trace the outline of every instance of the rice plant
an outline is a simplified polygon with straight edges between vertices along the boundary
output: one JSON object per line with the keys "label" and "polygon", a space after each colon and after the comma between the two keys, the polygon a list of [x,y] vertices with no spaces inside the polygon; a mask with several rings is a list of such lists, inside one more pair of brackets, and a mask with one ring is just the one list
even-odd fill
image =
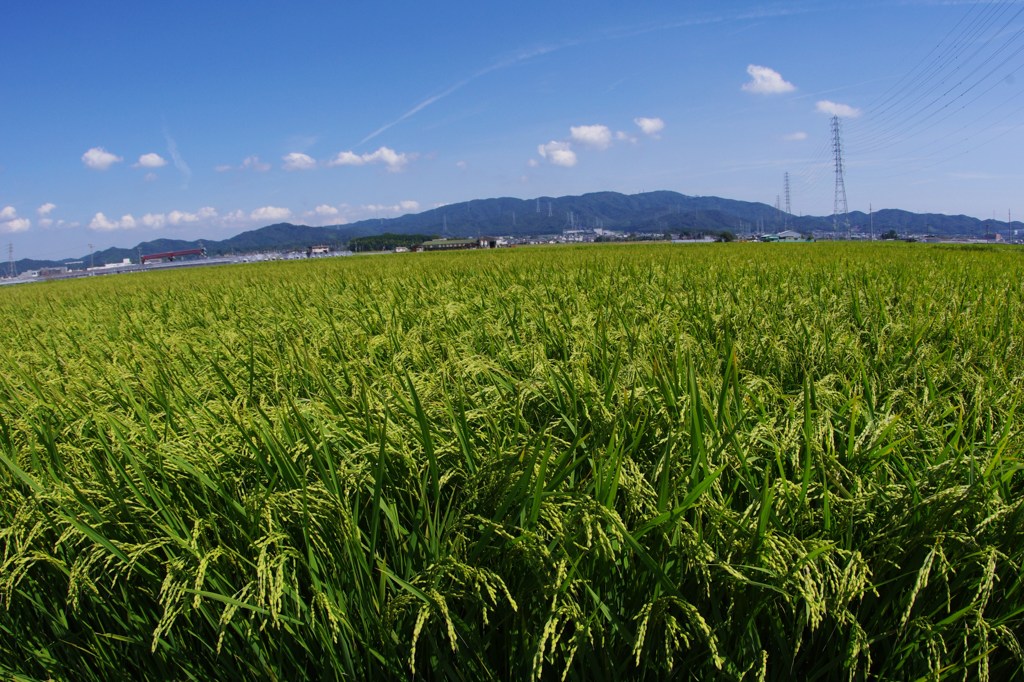
{"label": "rice plant", "polygon": [[0,291],[0,319],[8,337],[0,365],[0,674],[15,679],[726,679],[1006,679],[1024,674],[1024,421],[1024,265],[1017,250],[828,243],[788,245],[602,246],[321,260],[42,284]]}

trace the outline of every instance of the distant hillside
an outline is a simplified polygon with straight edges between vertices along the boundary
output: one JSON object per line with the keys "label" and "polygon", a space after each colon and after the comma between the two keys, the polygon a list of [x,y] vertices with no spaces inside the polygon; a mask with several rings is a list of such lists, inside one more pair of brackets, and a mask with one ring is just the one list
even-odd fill
{"label": "distant hillside", "polygon": [[[376,219],[341,225],[318,227],[280,223],[244,232],[224,240],[185,240],[161,239],[143,242],[131,248],[112,248],[92,254],[91,260],[100,265],[147,254],[205,246],[210,256],[305,248],[318,243],[340,248],[354,238],[385,234],[435,234],[445,236],[528,236],[559,233],[567,229],[602,229],[630,232],[730,232],[742,234],[782,231],[786,222],[781,212],[766,204],[721,198],[689,196],[668,190],[629,195],[609,191],[562,197],[540,197],[532,199],[496,198],[467,201],[390,219]],[[888,208],[873,214],[873,228],[876,235],[893,229],[900,234],[920,234],[982,236],[1014,229],[1024,231],[1024,224],[982,220],[961,215],[919,214]],[[805,232],[830,232],[833,226],[832,216],[789,216],[788,227]],[[63,264],[76,259],[90,263],[90,253],[78,258],[61,261],[20,260],[16,264],[18,272]],[[848,217],[852,228],[866,233],[872,217],[860,212],[851,212]]]}

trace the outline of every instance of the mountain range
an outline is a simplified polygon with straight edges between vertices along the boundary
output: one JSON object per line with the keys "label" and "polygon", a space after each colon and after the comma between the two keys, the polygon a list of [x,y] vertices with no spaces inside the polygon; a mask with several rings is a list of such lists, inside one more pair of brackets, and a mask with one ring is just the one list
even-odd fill
{"label": "mountain range", "polygon": [[[352,238],[383,234],[434,234],[454,237],[486,235],[521,237],[560,233],[568,229],[601,229],[639,233],[731,233],[741,235],[777,232],[787,228],[806,233],[827,233],[833,231],[833,216],[789,216],[767,204],[706,196],[689,196],[668,190],[629,195],[613,192],[597,192],[577,196],[541,197],[530,199],[504,198],[478,199],[393,218],[366,220],[349,224],[317,227],[280,223],[244,232],[224,240],[186,240],[160,239],[142,242],[131,248],[111,248],[78,258],[50,261],[23,259],[15,263],[18,272],[82,261],[99,265],[159,252],[205,247],[209,256],[303,249],[318,243],[341,249]],[[962,215],[922,214],[887,208],[870,215],[852,211],[847,217],[854,232],[882,234],[891,230],[899,234],[932,234],[942,236],[978,236],[1024,229],[1024,224],[974,218]],[[839,234],[848,234],[845,224],[841,224]]]}

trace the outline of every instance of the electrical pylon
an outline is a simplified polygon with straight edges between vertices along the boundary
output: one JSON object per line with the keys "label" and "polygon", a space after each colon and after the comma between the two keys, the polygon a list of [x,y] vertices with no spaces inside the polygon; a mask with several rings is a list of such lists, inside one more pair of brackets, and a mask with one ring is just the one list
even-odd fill
{"label": "electrical pylon", "polygon": [[832,129],[835,170],[835,190],[833,224],[833,231],[838,232],[840,215],[843,219],[845,229],[849,232],[850,228],[847,199],[844,178],[843,160],[841,138],[840,120],[838,116],[833,116],[831,125]]}
{"label": "electrical pylon", "polygon": [[789,220],[792,213],[791,204],[790,177],[788,170],[784,175],[784,187],[785,209],[785,228],[789,229]]}

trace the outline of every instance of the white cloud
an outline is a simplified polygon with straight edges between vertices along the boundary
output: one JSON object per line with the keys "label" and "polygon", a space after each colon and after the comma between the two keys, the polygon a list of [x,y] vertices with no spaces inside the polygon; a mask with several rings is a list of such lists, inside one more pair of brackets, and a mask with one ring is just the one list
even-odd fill
{"label": "white cloud", "polygon": [[109,231],[121,229],[131,229],[136,227],[136,222],[133,216],[129,214],[122,216],[120,220],[113,221],[107,218],[103,212],[97,212],[89,224],[89,228],[98,231]]}
{"label": "white cloud", "polygon": [[609,128],[603,125],[583,125],[570,127],[571,136],[573,140],[582,144],[598,149],[606,149],[611,145],[612,139],[612,134]]}
{"label": "white cloud", "polygon": [[571,167],[576,165],[578,158],[568,142],[552,141],[538,146],[538,152],[541,157],[547,159],[551,164],[564,167]]}
{"label": "white cloud", "polygon": [[798,131],[785,135],[783,139],[786,141],[803,141],[808,138],[808,134],[802,131]]}
{"label": "white cloud", "polygon": [[641,130],[645,134],[651,136],[657,136],[665,127],[664,121],[660,118],[655,117],[651,118],[647,117],[639,117],[634,118],[634,122]]}
{"label": "white cloud", "polygon": [[229,172],[235,170],[251,170],[259,172],[265,172],[271,170],[271,164],[262,161],[257,155],[250,155],[244,159],[238,167],[227,164],[218,165],[214,168],[218,172]]}
{"label": "white cloud", "polygon": [[157,153],[148,153],[140,156],[135,166],[142,168],[159,168],[167,165],[167,161]]}
{"label": "white cloud", "polygon": [[212,207],[203,207],[194,213],[186,212],[178,210],[173,210],[167,213],[147,213],[138,220],[143,226],[153,229],[159,229],[169,225],[175,226],[199,222],[205,220],[210,220],[216,218],[218,214],[217,210]]}
{"label": "white cloud", "polygon": [[861,110],[846,104],[837,103],[826,100],[816,102],[816,111],[832,116],[837,116],[843,118],[855,118],[861,116]]}
{"label": "white cloud", "polygon": [[527,165],[532,168],[536,168],[540,165],[538,161],[536,159],[532,158],[527,161]]}
{"label": "white cloud", "polygon": [[369,163],[383,163],[392,172],[400,172],[409,161],[409,156],[404,153],[399,153],[394,150],[387,147],[381,147],[374,152],[368,155],[363,155],[363,158]]}
{"label": "white cloud", "polygon": [[107,151],[101,147],[94,147],[85,152],[81,158],[82,162],[88,167],[97,170],[106,170],[114,164],[123,161],[122,157],[117,156]]}
{"label": "white cloud", "polygon": [[102,212],[98,212],[94,216],[89,225],[90,229],[104,231],[116,230],[119,226],[114,222],[110,221]]}
{"label": "white cloud", "polygon": [[0,231],[7,233],[16,233],[28,230],[31,226],[31,220],[24,218],[18,218],[16,209],[11,205],[0,208]]}
{"label": "white cloud", "polygon": [[290,210],[286,208],[267,206],[253,210],[249,215],[250,219],[256,221],[281,221],[289,219],[292,214]]}
{"label": "white cloud", "polygon": [[637,138],[623,131],[617,131],[615,135],[617,141],[621,141],[633,143],[637,143]]}
{"label": "white cloud", "polygon": [[259,157],[255,155],[250,156],[245,158],[241,165],[241,169],[251,169],[261,173],[270,170],[270,163],[262,162]]}
{"label": "white cloud", "polygon": [[5,232],[10,233],[15,233],[27,231],[31,226],[31,221],[26,218],[16,218],[0,224],[0,228]]}
{"label": "white cloud", "polygon": [[351,151],[340,152],[327,165],[332,166],[359,166],[376,163],[380,163],[386,166],[390,172],[400,172],[414,156],[404,153],[399,153],[390,148],[382,146],[372,153],[359,155]]}
{"label": "white cloud", "polygon": [[465,170],[468,166],[467,162],[464,160],[460,160],[455,163],[456,167],[462,170]]}
{"label": "white cloud", "polygon": [[750,81],[742,85],[743,91],[759,94],[781,94],[795,91],[796,87],[791,83],[784,80],[778,72],[768,67],[750,64],[747,68],[747,72],[751,77]]}
{"label": "white cloud", "polygon": [[167,222],[172,225],[178,225],[197,222],[199,221],[199,216],[193,213],[189,213],[178,210],[173,210],[167,214]]}
{"label": "white cloud", "polygon": [[405,214],[418,211],[420,207],[419,202],[412,200],[404,200],[394,204],[389,205],[379,204],[369,204],[362,206],[359,210],[366,214],[371,213],[378,215],[382,213],[389,214]]}
{"label": "white cloud", "polygon": [[56,207],[56,205],[48,202],[38,207],[37,211],[38,215],[42,216],[46,216],[50,214]]}
{"label": "white cloud", "polygon": [[292,152],[281,158],[284,162],[283,168],[287,171],[308,170],[316,167],[316,162],[313,158],[306,154],[297,152]]}
{"label": "white cloud", "polygon": [[54,220],[47,218],[43,218],[38,221],[40,227],[48,228],[54,225]]}
{"label": "white cloud", "polygon": [[[367,204],[355,206],[347,204],[340,204],[336,206],[326,205],[319,205],[313,210],[304,212],[302,216],[312,224],[324,225],[329,224],[344,224],[366,219],[388,218],[420,211],[421,207],[420,202],[413,200],[403,200],[392,204]],[[443,205],[438,203],[435,208]]]}
{"label": "white cloud", "polygon": [[143,226],[153,229],[161,229],[166,223],[166,216],[163,214],[157,214],[147,213],[141,217],[140,221]]}
{"label": "white cloud", "polygon": [[363,157],[350,151],[342,151],[333,160],[329,162],[329,166],[348,165],[356,166],[365,164],[366,162]]}

